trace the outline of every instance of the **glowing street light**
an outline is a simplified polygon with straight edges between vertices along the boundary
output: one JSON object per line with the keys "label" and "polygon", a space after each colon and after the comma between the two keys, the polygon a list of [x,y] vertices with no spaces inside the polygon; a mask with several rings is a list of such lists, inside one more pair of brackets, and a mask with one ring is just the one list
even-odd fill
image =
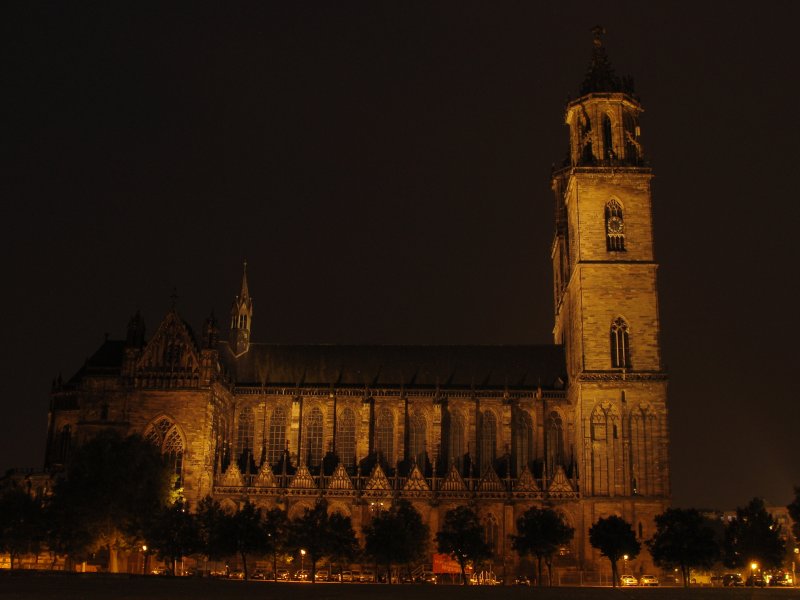
{"label": "glowing street light", "polygon": [[301,549],[300,551],[301,557],[301,573],[304,572],[304,558],[306,554],[306,550],[305,549]]}

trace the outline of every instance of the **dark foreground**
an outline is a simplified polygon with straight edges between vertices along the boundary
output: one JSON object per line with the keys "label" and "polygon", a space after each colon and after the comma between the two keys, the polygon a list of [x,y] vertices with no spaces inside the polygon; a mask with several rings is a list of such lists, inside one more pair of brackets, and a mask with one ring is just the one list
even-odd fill
{"label": "dark foreground", "polygon": [[613,590],[609,588],[575,588],[567,587],[544,589],[520,587],[496,587],[474,586],[465,588],[448,585],[399,585],[249,582],[209,579],[152,577],[122,575],[80,574],[22,572],[16,573],[0,572],[0,597],[4,600],[37,600],[41,599],[78,600],[122,599],[127,600],[244,600],[248,599],[269,600],[341,600],[378,598],[382,600],[406,599],[431,600],[462,598],[470,600],[494,599],[591,600],[609,598],[623,598],[627,600],[737,600],[771,598],[800,598],[800,589],[774,588],[760,589],[738,588],[708,588],[704,589],[658,588]]}

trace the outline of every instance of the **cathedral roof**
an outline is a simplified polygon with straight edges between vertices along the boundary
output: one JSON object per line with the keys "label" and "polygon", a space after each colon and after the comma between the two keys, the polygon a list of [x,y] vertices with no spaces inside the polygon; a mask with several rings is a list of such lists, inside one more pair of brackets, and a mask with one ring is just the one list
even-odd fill
{"label": "cathedral roof", "polygon": [[125,340],[110,340],[106,339],[104,342],[92,356],[86,359],[83,365],[74,376],[70,379],[70,383],[74,383],[87,375],[114,375],[119,373],[121,366],[124,353],[125,344]]}
{"label": "cathedral roof", "polygon": [[282,385],[392,387],[435,386],[457,388],[487,387],[494,388],[542,387],[551,389],[562,387],[566,379],[563,346],[553,345],[476,346],[312,345],[282,345],[251,343],[248,352],[236,358],[227,343],[222,343],[220,354],[237,385]]}

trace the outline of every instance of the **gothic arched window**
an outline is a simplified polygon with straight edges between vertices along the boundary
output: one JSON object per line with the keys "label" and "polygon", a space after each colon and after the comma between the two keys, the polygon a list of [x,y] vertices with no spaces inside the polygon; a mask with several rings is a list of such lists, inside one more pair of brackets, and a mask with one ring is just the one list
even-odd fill
{"label": "gothic arched window", "polygon": [[355,416],[354,411],[350,408],[345,408],[341,413],[337,426],[336,441],[336,450],[340,461],[346,468],[353,468],[355,464],[356,435],[355,428]]}
{"label": "gothic arched window", "polygon": [[518,410],[515,419],[514,437],[516,466],[518,474],[534,459],[534,439],[532,418],[529,413],[523,410]]}
{"label": "gothic arched window", "polygon": [[481,441],[481,470],[482,472],[492,466],[495,459],[496,445],[496,417],[492,411],[488,410],[482,414]]}
{"label": "gothic arched window", "polygon": [[240,412],[238,421],[237,440],[237,454],[240,456],[247,452],[252,455],[253,450],[254,432],[254,419],[252,407],[244,407]]}
{"label": "gothic arched window", "polygon": [[315,467],[321,465],[323,450],[323,418],[322,411],[317,407],[313,407],[307,416],[304,429],[306,442],[305,447],[309,466]]}
{"label": "gothic arched window", "polygon": [[147,427],[144,434],[144,438],[156,446],[165,457],[172,470],[176,477],[176,487],[182,487],[182,473],[184,449],[184,443],[183,438],[177,426],[172,420],[165,416],[159,418]]}
{"label": "gothic arched window", "polygon": [[610,331],[610,340],[611,360],[613,368],[630,368],[631,366],[629,341],[628,324],[622,317],[618,317],[612,323]]}
{"label": "gothic arched window", "polygon": [[613,199],[605,205],[605,216],[607,247],[607,251],[625,251],[625,236],[623,215],[622,206],[615,200]]}
{"label": "gothic arched window", "polygon": [[277,405],[273,411],[270,421],[268,444],[268,460],[270,464],[277,464],[281,459],[286,446],[286,426],[287,418],[286,409],[281,405]]}
{"label": "gothic arched window", "polygon": [[393,454],[394,418],[391,411],[386,407],[381,407],[377,412],[374,429],[375,437],[375,450],[384,461],[389,465],[393,465]]}
{"label": "gothic arched window", "polygon": [[71,444],[71,425],[64,425],[60,431],[58,438],[57,450],[59,459],[60,462],[65,463],[69,456]]}
{"label": "gothic arched window", "polygon": [[613,147],[613,140],[612,123],[610,117],[607,115],[603,115],[602,120],[602,131],[603,145],[604,159],[609,160],[617,158]]}
{"label": "gothic arched window", "polygon": [[409,418],[409,458],[413,459],[417,464],[424,467],[426,451],[426,421],[422,414],[416,412]]}
{"label": "gothic arched window", "polygon": [[448,445],[448,451],[449,459],[455,463],[460,470],[462,467],[463,457],[465,453],[464,448],[464,421],[463,416],[459,413],[452,413],[450,416],[450,421]]}
{"label": "gothic arched window", "polygon": [[562,419],[558,412],[552,411],[548,417],[547,428],[547,454],[548,466],[554,473],[556,465],[564,465],[564,445],[563,424]]}

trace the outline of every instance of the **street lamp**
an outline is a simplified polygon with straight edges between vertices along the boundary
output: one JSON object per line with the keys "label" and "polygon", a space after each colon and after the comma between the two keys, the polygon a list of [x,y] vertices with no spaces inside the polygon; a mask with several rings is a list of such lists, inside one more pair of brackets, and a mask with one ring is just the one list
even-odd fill
{"label": "street lamp", "polygon": [[630,555],[626,554],[624,556],[623,554],[624,566],[624,570],[626,574],[628,571],[627,562],[629,558],[629,556]]}
{"label": "street lamp", "polygon": [[305,549],[301,549],[300,551],[301,557],[301,573],[304,573],[304,558],[306,554],[306,550]]}
{"label": "street lamp", "polygon": [[142,574],[144,575],[146,574],[147,558],[147,545],[142,545],[141,549],[143,554],[142,559]]}
{"label": "street lamp", "polygon": [[798,557],[800,554],[800,548],[796,547],[794,549],[795,560],[792,561],[792,587],[796,587],[797,583],[796,582],[796,564]]}

